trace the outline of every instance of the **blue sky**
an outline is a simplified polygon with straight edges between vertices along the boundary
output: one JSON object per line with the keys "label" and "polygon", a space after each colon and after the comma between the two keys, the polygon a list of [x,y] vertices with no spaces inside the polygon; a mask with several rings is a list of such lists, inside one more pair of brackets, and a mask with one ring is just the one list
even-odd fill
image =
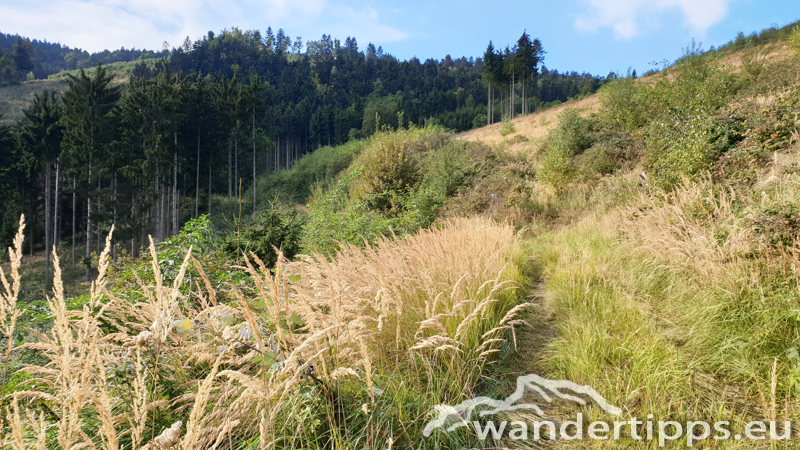
{"label": "blue sky", "polygon": [[449,1],[411,0],[402,1],[323,0],[138,0],[134,2],[119,0],[0,0],[0,31],[24,35],[94,51],[124,47],[160,49],[164,41],[177,46],[188,36],[195,39],[207,33],[235,26],[245,29],[283,28],[292,38],[317,39],[325,32],[343,40],[348,36],[356,37],[362,49],[371,41],[402,60],[416,56],[422,59],[481,55],[490,39],[499,48],[511,44],[526,30],[531,36],[540,38],[547,53],[545,63],[550,69],[586,71],[602,75],[612,71],[624,72],[631,66],[641,73],[651,67],[648,63],[665,59],[674,60],[693,37],[702,42],[705,48],[727,42],[740,31],[747,33],[776,24],[782,26],[800,18],[800,3],[796,0],[637,0],[483,1],[471,0]]}

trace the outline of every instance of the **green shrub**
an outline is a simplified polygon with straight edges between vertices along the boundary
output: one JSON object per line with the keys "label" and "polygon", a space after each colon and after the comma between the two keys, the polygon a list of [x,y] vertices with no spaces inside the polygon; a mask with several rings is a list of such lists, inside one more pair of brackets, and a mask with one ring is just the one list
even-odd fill
{"label": "green shrub", "polygon": [[594,146],[590,148],[576,158],[576,164],[578,172],[585,178],[592,178],[598,175],[605,175],[613,173],[616,167],[609,148],[603,144],[599,146]]}
{"label": "green shrub", "polygon": [[671,83],[664,79],[655,85],[648,99],[651,108],[662,117],[685,117],[693,115],[709,116],[727,104],[730,100],[742,86],[741,78],[736,75],[732,75],[728,69],[717,64],[711,64],[712,60],[710,56],[692,55],[683,59],[681,64],[677,68],[677,77]]}
{"label": "green shrub", "polygon": [[751,77],[753,81],[758,81],[764,71],[766,60],[766,56],[762,53],[760,48],[754,47],[746,49],[742,52],[741,58],[742,66],[745,72]]}
{"label": "green shrub", "polygon": [[442,147],[449,141],[449,134],[439,127],[433,127],[403,129],[395,131],[384,131],[377,133],[370,139],[367,147],[352,166],[361,169],[359,177],[351,183],[350,195],[359,200],[370,200],[375,208],[384,213],[397,213],[397,202],[389,200],[409,193],[412,189],[416,188],[422,177],[419,161],[423,154]]}
{"label": "green shrub", "polygon": [[472,124],[472,128],[480,128],[487,125],[488,120],[486,114],[477,114],[473,120]]}
{"label": "green shrub", "polygon": [[516,130],[514,124],[507,118],[503,118],[502,120],[501,129],[499,130],[499,134],[503,137],[505,137],[516,132]]}
{"label": "green shrub", "polygon": [[558,190],[562,189],[574,180],[577,170],[575,165],[572,159],[572,155],[564,151],[564,149],[556,147],[548,147],[544,154],[542,165],[536,176],[538,180]]}
{"label": "green shrub", "polygon": [[436,218],[446,197],[453,195],[473,174],[474,166],[469,155],[469,144],[450,142],[450,134],[439,127],[412,128],[378,132],[370,138],[365,149],[352,164],[350,169],[330,188],[316,187],[311,197],[308,220],[304,227],[302,242],[303,251],[329,255],[334,253],[342,243],[361,245],[364,241],[373,242],[380,236],[402,235],[430,225]]}
{"label": "green shrub", "polygon": [[390,234],[391,224],[383,215],[367,207],[365,200],[354,199],[349,196],[351,185],[357,181],[361,171],[357,169],[342,178],[328,191],[315,193],[314,200],[309,206],[309,213],[308,220],[303,228],[302,245],[303,253],[319,253],[331,256],[339,248],[341,242],[359,245],[365,241],[374,242],[377,237]]}
{"label": "green shrub", "polygon": [[576,109],[572,108],[568,108],[560,114],[558,127],[551,134],[548,139],[550,144],[556,146],[563,148],[566,152],[572,155],[576,155],[581,153],[592,145],[592,139],[590,134],[591,128],[591,122],[587,119],[582,117]]}
{"label": "green shrub", "polygon": [[796,56],[800,56],[800,25],[796,25],[792,30],[789,36],[788,40],[788,44],[791,52]]}
{"label": "green shrub", "polygon": [[634,78],[618,78],[607,83],[600,89],[600,101],[604,111],[603,116],[610,125],[616,126],[628,131],[632,131],[646,124],[648,117],[648,111],[643,92],[647,88],[637,84]]}
{"label": "green shrub", "polygon": [[685,120],[676,120],[672,122],[657,122],[651,125],[646,142],[646,146],[644,166],[650,176],[652,184],[663,189],[673,189],[681,180],[682,176],[692,179],[711,168],[719,155],[718,151],[712,143],[712,130],[708,121],[698,116],[693,116]]}
{"label": "green shrub", "polygon": [[537,178],[542,182],[549,185],[558,190],[564,187],[573,181],[577,173],[577,168],[572,158],[581,153],[592,144],[590,133],[591,121],[580,116],[577,110],[571,108],[564,111],[560,116],[560,121],[558,127],[550,133],[545,145],[544,156],[541,168],[537,174]]}
{"label": "green shrub", "polygon": [[425,170],[423,177],[423,185],[444,197],[452,196],[473,177],[477,170],[476,164],[472,160],[469,153],[469,143],[463,142],[454,142],[442,148],[429,152],[425,157],[423,166]]}
{"label": "green shrub", "polygon": [[273,267],[277,260],[276,248],[282,251],[287,258],[291,258],[299,252],[304,220],[295,210],[278,208],[274,206],[255,215],[250,222],[243,225],[241,232],[234,231],[225,236],[224,249],[230,254],[237,256],[244,254],[249,256],[251,252],[255,254],[269,267]]}
{"label": "green shrub", "polygon": [[388,191],[402,191],[413,187],[419,179],[419,170],[417,162],[414,157],[405,147],[401,139],[397,139],[396,135],[386,134],[373,142],[369,151],[361,161],[364,165],[361,177],[369,193]]}

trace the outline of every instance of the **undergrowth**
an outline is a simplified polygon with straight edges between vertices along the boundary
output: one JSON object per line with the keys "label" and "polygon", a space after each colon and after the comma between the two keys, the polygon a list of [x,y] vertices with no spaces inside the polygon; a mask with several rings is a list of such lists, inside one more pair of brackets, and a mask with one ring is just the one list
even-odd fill
{"label": "undergrowth", "polygon": [[[99,259],[99,274],[88,295],[74,302],[65,299],[57,259],[54,291],[47,304],[53,319],[52,328],[35,333],[35,338],[21,344],[12,338],[21,307],[17,303],[23,223],[11,253],[10,283],[3,272],[4,289],[1,315],[5,346],[4,377],[16,372],[15,380],[4,384],[0,446],[47,448],[217,448],[373,448],[418,446],[426,417],[435,404],[456,402],[473,396],[483,380],[483,374],[521,321],[516,318],[524,275],[517,265],[519,242],[512,228],[483,219],[450,219],[434,229],[423,230],[401,242],[381,237],[365,249],[345,244],[331,260],[317,253],[293,262],[281,256],[271,272],[255,254],[245,257],[242,266],[219,278],[224,268],[204,268],[194,251],[203,248],[203,226],[159,250],[151,243],[149,266],[136,266],[109,274],[110,236]],[[426,449],[481,445],[466,434],[436,435],[422,444]],[[20,366],[11,359],[13,353],[35,350],[44,361]]]}

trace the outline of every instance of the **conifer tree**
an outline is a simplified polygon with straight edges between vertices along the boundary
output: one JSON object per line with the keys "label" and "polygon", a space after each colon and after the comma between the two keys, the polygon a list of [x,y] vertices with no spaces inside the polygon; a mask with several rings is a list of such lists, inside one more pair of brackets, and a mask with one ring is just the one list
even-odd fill
{"label": "conifer tree", "polygon": [[111,85],[112,78],[100,63],[92,77],[88,76],[83,69],[77,76],[69,75],[67,80],[69,87],[63,96],[64,110],[61,123],[64,129],[64,137],[61,148],[70,162],[74,165],[85,168],[84,177],[86,181],[85,194],[87,204],[86,225],[86,280],[90,282],[90,272],[89,259],[91,255],[92,209],[91,189],[94,183],[93,173],[98,179],[98,192],[100,184],[98,176],[108,149],[115,138],[116,124],[116,116],[112,113],[120,96],[119,87]]}
{"label": "conifer tree", "polygon": [[29,161],[44,168],[45,230],[45,245],[46,261],[45,282],[49,283],[50,265],[51,240],[53,236],[51,225],[55,220],[55,214],[51,218],[53,185],[52,170],[61,153],[61,144],[63,137],[63,128],[60,122],[63,110],[56,97],[55,90],[45,90],[41,96],[36,92],[29,108],[23,111],[26,120],[20,131],[20,144]]}

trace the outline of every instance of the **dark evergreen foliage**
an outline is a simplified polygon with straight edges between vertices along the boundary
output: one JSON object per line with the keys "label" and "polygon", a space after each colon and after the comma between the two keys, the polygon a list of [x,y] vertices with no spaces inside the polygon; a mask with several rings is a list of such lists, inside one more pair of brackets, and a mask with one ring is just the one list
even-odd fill
{"label": "dark evergreen foliage", "polygon": [[[488,65],[483,58],[452,58],[401,61],[369,42],[362,51],[355,37],[348,37],[342,42],[328,35],[304,43],[300,36],[292,40],[284,30],[246,31],[234,28],[193,41],[187,38],[180,47],[160,53],[123,49],[92,54],[51,43],[0,34],[0,83],[17,83],[32,74],[38,78],[59,69],[81,68],[80,72],[68,77],[69,88],[60,100],[51,91],[35,98],[18,129],[0,127],[0,187],[6,195],[0,204],[6,214],[0,218],[0,243],[5,247],[21,211],[26,213],[29,224],[47,223],[33,228],[31,248],[41,248],[53,236],[57,242],[72,239],[86,245],[83,258],[88,267],[111,223],[116,224],[115,242],[135,252],[152,236],[158,242],[175,234],[186,220],[210,211],[215,195],[228,198],[227,207],[242,200],[248,212],[260,209],[256,189],[287,191],[293,183],[284,179],[282,189],[267,183],[255,184],[258,175],[289,168],[304,155],[321,147],[366,137],[386,126],[394,128],[433,123],[458,132],[484,124],[489,114],[486,84],[524,86],[524,106],[515,105],[515,111],[524,112],[595,91],[603,80],[592,75],[551,71],[541,66],[543,51],[540,42],[524,33],[514,48],[502,54],[490,48]],[[127,84],[115,83],[103,65],[94,62],[128,61],[162,55],[159,64],[137,64]],[[308,192],[284,195],[302,203]],[[89,73],[81,69],[94,64],[99,68]],[[58,210],[59,225],[49,217]]]}

